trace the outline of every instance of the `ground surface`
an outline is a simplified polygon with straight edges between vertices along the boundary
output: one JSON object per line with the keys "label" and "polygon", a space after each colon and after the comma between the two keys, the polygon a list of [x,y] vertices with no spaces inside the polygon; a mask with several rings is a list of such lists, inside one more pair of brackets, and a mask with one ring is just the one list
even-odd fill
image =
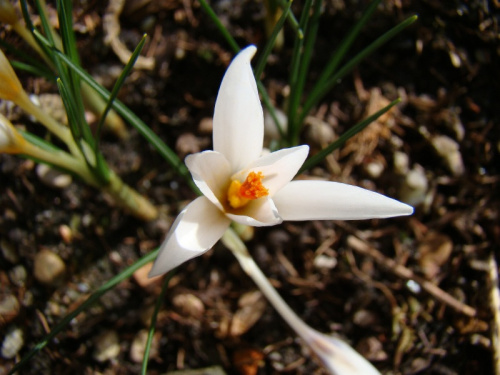
{"label": "ground surface", "polygon": [[[380,34],[412,14],[419,14],[419,21],[371,57],[334,89],[307,121],[302,137],[314,149],[319,149],[331,133],[338,134],[400,95],[402,105],[308,174],[354,184],[416,203],[416,213],[410,218],[354,222],[317,222],[293,223],[256,231],[248,246],[260,266],[286,300],[306,322],[322,332],[336,332],[387,374],[494,374],[488,261],[500,244],[499,207],[499,48],[498,39],[499,5],[495,1],[446,1],[385,1],[352,49],[356,52]],[[59,189],[41,182],[33,162],[6,155],[0,155],[0,211],[2,320],[0,324],[4,347],[8,336],[15,343],[9,358],[0,358],[0,374],[4,373],[56,323],[104,282],[158,245],[181,206],[194,197],[187,186],[136,132],[124,143],[107,134],[102,146],[109,162],[122,177],[161,208],[162,218],[147,225],[111,206],[101,193],[77,181]],[[324,373],[279,315],[255,293],[256,289],[229,252],[219,243],[213,251],[180,267],[161,309],[149,368],[152,375],[178,369],[220,365],[229,374]],[[144,52],[156,60],[156,69],[134,72],[119,97],[181,155],[211,147],[210,120],[220,79],[233,54],[197,2],[168,0],[155,2],[128,2],[121,17],[121,40],[133,47],[145,30],[152,36]],[[104,296],[94,307],[79,316],[23,369],[21,374],[138,374],[147,321],[161,284],[143,285],[144,277],[137,275]],[[75,8],[81,59],[89,71],[109,84],[121,62],[103,40],[103,5],[87,2]],[[309,82],[313,82],[338,42],[353,23],[366,1],[332,1],[325,4]],[[264,46],[263,3],[256,1],[216,1],[212,5],[242,47],[250,43]],[[272,54],[263,82],[279,108],[286,101],[286,85],[292,42],[288,29],[283,50]],[[33,271],[37,255],[55,252],[64,262],[63,280],[43,284]],[[22,74],[26,89],[39,95],[56,92],[54,85]],[[27,118],[13,114],[14,122],[42,134]],[[19,42],[9,30],[1,30],[1,35],[14,44]],[[300,14],[301,1],[293,5],[294,14]],[[442,302],[448,292],[451,304]]]}

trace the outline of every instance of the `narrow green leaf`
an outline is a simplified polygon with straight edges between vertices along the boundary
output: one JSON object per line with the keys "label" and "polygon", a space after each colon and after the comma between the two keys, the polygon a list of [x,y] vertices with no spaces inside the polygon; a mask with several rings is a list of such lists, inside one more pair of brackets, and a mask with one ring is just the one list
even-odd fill
{"label": "narrow green leaf", "polygon": [[[299,25],[299,23],[293,13],[290,11],[287,16],[287,20],[289,24],[295,32],[297,38],[302,39],[303,37],[303,32]],[[289,5],[287,4],[291,2],[294,0],[278,0],[278,2],[280,6],[283,10]]]}
{"label": "narrow green leaf", "polygon": [[102,129],[107,115],[111,109],[114,101],[116,98],[127,77],[132,69],[143,48],[146,41],[147,36],[148,35],[144,34],[141,40],[138,44],[126,65],[117,80],[111,92],[111,93],[97,127],[96,143],[96,147],[98,147]]}
{"label": "narrow green leaf", "polygon": [[[120,101],[117,99],[113,101],[113,108],[128,122],[138,130],[138,131],[169,163],[187,182],[194,192],[199,192],[191,177],[191,176],[187,168],[174,151],[165,144],[144,122]],[[85,71],[78,65],[73,64],[73,62],[60,51],[54,48],[52,51],[72,69],[99,95],[106,100],[109,100],[110,92],[100,85]]]}
{"label": "narrow green leaf", "polygon": [[53,152],[57,152],[64,151],[51,143],[46,141],[43,139],[29,132],[18,129],[18,130],[27,141],[38,147],[47,151]]}
{"label": "narrow green leaf", "polygon": [[32,74],[36,76],[43,77],[49,80],[49,81],[54,79],[54,74],[50,71],[43,67],[37,66],[30,64],[24,63],[24,62],[9,60],[10,63],[15,69],[24,71]]}
{"label": "narrow green leaf", "polygon": [[306,161],[301,168],[298,173],[299,174],[311,168],[323,160],[331,153],[342,146],[345,142],[358,133],[389,110],[395,105],[399,103],[402,99],[398,98],[382,109],[355,125],[345,132],[336,140]]}
{"label": "narrow green leaf", "polygon": [[373,0],[370,4],[360,19],[353,27],[348,33],[330,59],[327,65],[319,77],[317,81],[315,86],[321,86],[331,76],[342,60],[350,48],[362,29],[366,24],[371,17],[378,6],[382,0]]}
{"label": "narrow green leaf", "polygon": [[56,82],[60,93],[61,98],[65,107],[68,119],[68,124],[70,128],[72,134],[77,144],[81,144],[79,142],[82,138],[81,128],[78,124],[80,120],[77,114],[76,106],[73,102],[73,96],[69,89],[67,88],[65,83],[63,82],[61,78],[57,78]]}
{"label": "narrow green leaf", "polygon": [[38,343],[10,370],[9,374],[13,375],[14,374],[26,365],[29,360],[42,349],[77,316],[98,301],[102,296],[121,282],[132,276],[133,273],[146,264],[154,260],[157,255],[159,250],[158,249],[146,255],[137,261],[132,265],[128,267],[112,278],[96,290],[81,304],[77,308],[67,315],[57,324],[53,328],[43,339],[43,340]]}
{"label": "narrow green leaf", "polygon": [[151,318],[150,327],[148,332],[148,336],[144,352],[142,365],[141,370],[141,375],[147,375],[147,368],[151,346],[153,339],[156,326],[157,315],[162,304],[170,281],[175,274],[175,270],[168,273],[165,277],[160,295],[158,297]]}
{"label": "narrow green leaf", "polygon": [[288,0],[286,7],[282,10],[284,11],[276,23],[274,28],[264,48],[261,53],[256,65],[254,69],[254,74],[257,80],[260,80],[262,74],[268,58],[275,44],[277,36],[283,27],[285,21],[290,11],[292,0]]}
{"label": "narrow green leaf", "polygon": [[298,144],[301,122],[297,121],[298,110],[303,93],[309,69],[309,67],[319,26],[319,21],[321,10],[322,0],[316,0],[313,9],[313,14],[305,33],[304,47],[298,71],[297,79],[295,83],[291,88],[288,112],[288,128],[289,144],[293,146]]}
{"label": "narrow green leaf", "polygon": [[313,107],[323,98],[325,94],[333,88],[338,81],[348,73],[357,65],[377,49],[401,32],[404,29],[416,21],[419,18],[415,15],[407,19],[388,31],[378,38],[354,57],[339,70],[322,86],[311,92],[304,104],[301,114],[299,118],[299,122],[303,121]]}
{"label": "narrow green leaf", "polygon": [[201,5],[203,9],[212,20],[235,53],[238,53],[240,49],[236,41],[222,23],[217,16],[206,0],[199,0]]}

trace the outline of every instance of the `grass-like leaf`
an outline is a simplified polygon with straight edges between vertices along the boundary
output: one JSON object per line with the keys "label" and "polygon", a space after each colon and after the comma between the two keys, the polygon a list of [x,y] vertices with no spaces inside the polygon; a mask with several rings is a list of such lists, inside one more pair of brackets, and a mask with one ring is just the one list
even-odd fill
{"label": "grass-like leaf", "polygon": [[301,97],[302,97],[311,59],[319,25],[319,20],[321,11],[322,1],[320,0],[316,0],[313,5],[313,13],[311,17],[306,20],[307,24],[305,31],[304,41],[300,53],[300,58],[298,66],[294,67],[296,75],[294,82],[290,84],[290,95],[288,107],[288,143],[293,146],[298,144],[301,123],[297,121],[297,115]]}
{"label": "grass-like leaf", "polygon": [[206,0],[199,0],[200,4],[203,9],[214,23],[228,43],[234,52],[237,53],[240,51],[240,47],[236,41],[222,23],[215,13]]}
{"label": "grass-like leaf", "polygon": [[280,17],[276,23],[270,36],[264,48],[260,54],[260,56],[254,69],[254,74],[257,80],[259,81],[267,62],[267,60],[275,44],[277,37],[283,26],[288,16],[292,2],[293,1],[289,0],[286,5]]}
{"label": "grass-like leaf", "polygon": [[305,118],[313,107],[323,98],[325,94],[333,88],[338,81],[348,73],[357,65],[377,49],[401,32],[402,30],[410,25],[419,18],[415,15],[407,19],[388,31],[378,38],[367,47],[355,56],[332,76],[328,79],[326,83],[312,91],[308,96],[301,113],[299,117],[299,123],[302,123]]}
{"label": "grass-like leaf", "polygon": [[[167,161],[186,181],[193,191],[198,192],[197,188],[193,181],[187,168],[174,151],[163,142],[144,122],[119,100],[115,99],[113,102],[113,108],[143,136]],[[72,69],[99,95],[108,101],[111,93],[99,84],[84,70],[79,66],[74,64],[66,55],[52,46],[54,53]]]}
{"label": "grass-like leaf", "polygon": [[143,360],[141,368],[141,375],[147,375],[147,368],[151,346],[153,339],[156,326],[156,322],[158,313],[164,299],[169,283],[171,279],[175,273],[175,269],[166,274],[163,284],[161,292],[157,299],[151,318],[150,327],[148,332],[148,336],[144,352]]}
{"label": "grass-like leaf", "polygon": [[342,146],[345,142],[368,126],[371,123],[377,119],[392,108],[392,107],[397,104],[402,100],[398,98],[382,109],[353,126],[345,132],[336,140],[306,161],[301,168],[298,173],[299,174],[311,168],[323,160],[331,153]]}
{"label": "grass-like leaf", "polygon": [[370,4],[362,16],[348,33],[332,56],[316,82],[315,86],[321,87],[330,77],[343,59],[362,29],[371,17],[382,0],[373,0]]}
{"label": "grass-like leaf", "polygon": [[119,91],[123,85],[127,76],[128,76],[141,52],[143,48],[146,41],[147,36],[148,35],[144,34],[141,40],[138,44],[126,65],[122,71],[115,84],[107,101],[106,106],[101,117],[97,127],[96,145],[98,145],[102,129],[107,115],[111,109],[114,102],[117,96]]}

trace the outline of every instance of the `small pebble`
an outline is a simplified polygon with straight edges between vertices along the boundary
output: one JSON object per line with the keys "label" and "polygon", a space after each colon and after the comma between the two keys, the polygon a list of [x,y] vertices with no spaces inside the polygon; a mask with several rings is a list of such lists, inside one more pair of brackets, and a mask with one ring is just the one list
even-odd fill
{"label": "small pebble", "polygon": [[172,298],[172,303],[179,312],[181,312],[185,316],[197,319],[201,318],[205,311],[205,307],[202,301],[198,297],[193,294],[189,293],[178,294]]}
{"label": "small pebble", "polygon": [[44,164],[39,164],[36,170],[37,174],[41,181],[41,182],[50,187],[55,188],[63,189],[70,185],[72,181],[71,175],[63,173]]}
{"label": "small pebble", "polygon": [[0,318],[1,316],[0,325],[1,326],[13,320],[18,315],[20,307],[19,302],[16,297],[12,294],[8,293],[2,293],[0,299]]}
{"label": "small pebble", "polygon": [[395,173],[399,175],[404,175],[408,173],[409,169],[409,158],[407,154],[403,152],[397,151],[395,151],[393,156],[394,170]]}
{"label": "small pebble", "polygon": [[108,360],[115,359],[119,355],[120,351],[119,339],[118,335],[115,331],[109,330],[100,334],[97,338],[95,342],[95,346],[93,356],[95,360],[102,363]]}
{"label": "small pebble", "polygon": [[203,134],[211,134],[213,130],[213,122],[212,118],[206,117],[202,119],[199,124],[198,127],[199,132]]}
{"label": "small pebble", "polygon": [[15,357],[18,353],[24,344],[23,333],[21,329],[16,327],[10,327],[6,334],[2,344],[1,353],[2,357],[7,359],[11,359]]}
{"label": "small pebble", "polygon": [[[264,116],[264,124],[265,140],[280,140],[281,136],[272,116],[268,111],[265,111]],[[286,132],[288,125],[288,120],[286,114],[280,110],[276,109],[275,113],[278,120],[283,130]]]}
{"label": "small pebble", "polygon": [[425,170],[420,166],[416,165],[412,170],[408,172],[399,192],[399,196],[402,201],[410,205],[416,206],[425,201],[426,196],[428,189],[428,180],[425,174]]}
{"label": "small pebble", "polygon": [[14,267],[9,271],[9,277],[12,283],[17,286],[20,287],[25,285],[27,278],[27,272],[24,266],[22,265],[18,265]]}
{"label": "small pebble", "polygon": [[[138,363],[142,363],[144,356],[145,348],[148,337],[148,330],[144,329],[138,332],[134,338],[130,350],[130,357],[133,362]],[[150,349],[149,358],[153,358],[158,355],[159,337],[158,335],[154,335]]]}
{"label": "small pebble", "polygon": [[336,258],[321,254],[314,258],[314,266],[316,269],[323,270],[330,270],[336,267],[337,263],[338,263]]}
{"label": "small pebble", "polygon": [[66,267],[62,259],[55,253],[47,249],[43,249],[35,256],[34,261],[34,275],[36,280],[43,284],[52,286],[56,285],[60,282],[64,275],[66,270]]}
{"label": "small pebble", "polygon": [[443,160],[450,171],[454,176],[459,176],[464,175],[465,169],[460,151],[460,148],[458,143],[452,139],[446,136],[436,136],[432,138],[431,142],[438,154]]}
{"label": "small pebble", "polygon": [[0,249],[3,256],[6,260],[13,264],[14,264],[18,263],[19,259],[19,257],[15,247],[12,243],[9,242],[4,239],[0,240]]}
{"label": "small pebble", "polygon": [[365,172],[373,179],[375,179],[379,178],[382,174],[385,168],[383,163],[379,161],[375,160],[368,163],[364,165]]}

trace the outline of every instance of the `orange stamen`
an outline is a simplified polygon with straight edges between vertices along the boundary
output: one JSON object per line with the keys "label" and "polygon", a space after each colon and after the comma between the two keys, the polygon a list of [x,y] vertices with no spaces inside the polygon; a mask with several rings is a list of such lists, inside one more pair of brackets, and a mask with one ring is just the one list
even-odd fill
{"label": "orange stamen", "polygon": [[262,183],[263,176],[262,172],[250,172],[245,181],[242,183],[237,180],[232,180],[228,190],[228,201],[232,208],[239,208],[245,206],[250,200],[254,200],[269,195],[268,189],[265,188]]}
{"label": "orange stamen", "polygon": [[239,189],[239,195],[244,198],[249,199],[257,199],[268,195],[268,190],[262,184],[263,175],[262,172],[254,173],[256,172],[250,172],[246,179]]}

